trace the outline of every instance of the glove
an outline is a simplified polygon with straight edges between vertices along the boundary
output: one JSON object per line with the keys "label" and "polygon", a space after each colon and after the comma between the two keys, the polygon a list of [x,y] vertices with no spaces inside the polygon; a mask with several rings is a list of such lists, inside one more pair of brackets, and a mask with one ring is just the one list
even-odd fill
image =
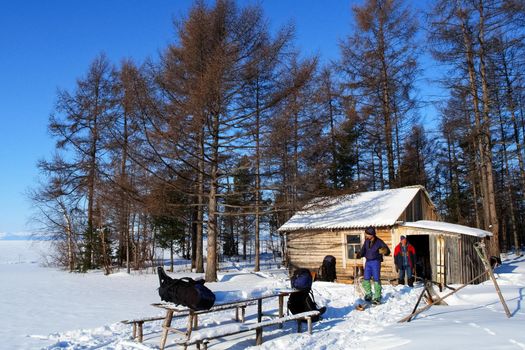
{"label": "glove", "polygon": [[381,255],[383,255],[387,254],[388,250],[386,249],[388,248],[383,247],[379,248],[379,250],[378,250]]}
{"label": "glove", "polygon": [[360,259],[361,257],[361,256],[360,252],[358,252],[355,254],[356,258],[356,259]]}

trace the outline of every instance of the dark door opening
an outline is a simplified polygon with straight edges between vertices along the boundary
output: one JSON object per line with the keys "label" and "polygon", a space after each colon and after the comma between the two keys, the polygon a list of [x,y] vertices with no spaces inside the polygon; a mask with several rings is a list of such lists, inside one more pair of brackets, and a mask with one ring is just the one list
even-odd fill
{"label": "dark door opening", "polygon": [[416,262],[415,275],[421,278],[430,280],[432,277],[430,254],[429,235],[408,235],[407,238],[408,242],[414,246],[416,253]]}

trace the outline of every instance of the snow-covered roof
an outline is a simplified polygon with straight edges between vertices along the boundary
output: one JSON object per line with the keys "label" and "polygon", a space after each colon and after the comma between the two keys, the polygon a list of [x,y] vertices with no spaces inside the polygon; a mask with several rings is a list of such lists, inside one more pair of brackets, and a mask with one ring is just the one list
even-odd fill
{"label": "snow-covered roof", "polygon": [[492,236],[492,233],[489,231],[457,224],[455,224],[444,222],[433,221],[423,220],[413,222],[406,222],[402,224],[402,226],[414,228],[428,229],[437,231],[441,231],[480,237]]}
{"label": "snow-covered roof", "polygon": [[308,229],[340,229],[363,228],[370,226],[378,227],[391,226],[395,224],[399,219],[405,209],[416,195],[423,188],[418,186],[378,191],[372,191],[334,197],[325,197],[314,199],[300,211],[294,215],[282,226],[277,230],[282,231],[288,231]]}

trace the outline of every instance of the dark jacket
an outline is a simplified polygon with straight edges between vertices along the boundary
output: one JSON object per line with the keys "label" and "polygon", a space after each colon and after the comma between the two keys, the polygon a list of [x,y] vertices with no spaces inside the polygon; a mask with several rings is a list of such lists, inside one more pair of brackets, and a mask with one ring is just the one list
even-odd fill
{"label": "dark jacket", "polygon": [[[394,253],[394,260],[395,264],[398,269],[402,269],[404,268],[403,264],[402,247],[400,242],[395,248]],[[415,249],[411,244],[407,242],[407,255],[408,261],[410,268],[414,269],[415,257]]]}
{"label": "dark jacket", "polygon": [[383,255],[378,252],[380,248],[386,248],[387,251],[385,255],[390,255],[390,250],[386,244],[381,239],[376,236],[373,240],[365,240],[365,241],[360,251],[360,257],[366,257],[367,261],[372,260],[376,260],[383,261]]}

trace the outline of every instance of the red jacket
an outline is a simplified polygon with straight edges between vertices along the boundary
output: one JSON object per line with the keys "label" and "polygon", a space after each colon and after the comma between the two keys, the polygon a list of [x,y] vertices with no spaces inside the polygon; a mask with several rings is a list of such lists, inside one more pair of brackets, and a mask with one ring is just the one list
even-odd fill
{"label": "red jacket", "polygon": [[[395,248],[394,253],[394,260],[395,264],[398,269],[403,269],[403,260],[401,244],[400,242]],[[415,255],[415,249],[411,244],[407,242],[407,255],[408,261],[410,268],[414,269]]]}

